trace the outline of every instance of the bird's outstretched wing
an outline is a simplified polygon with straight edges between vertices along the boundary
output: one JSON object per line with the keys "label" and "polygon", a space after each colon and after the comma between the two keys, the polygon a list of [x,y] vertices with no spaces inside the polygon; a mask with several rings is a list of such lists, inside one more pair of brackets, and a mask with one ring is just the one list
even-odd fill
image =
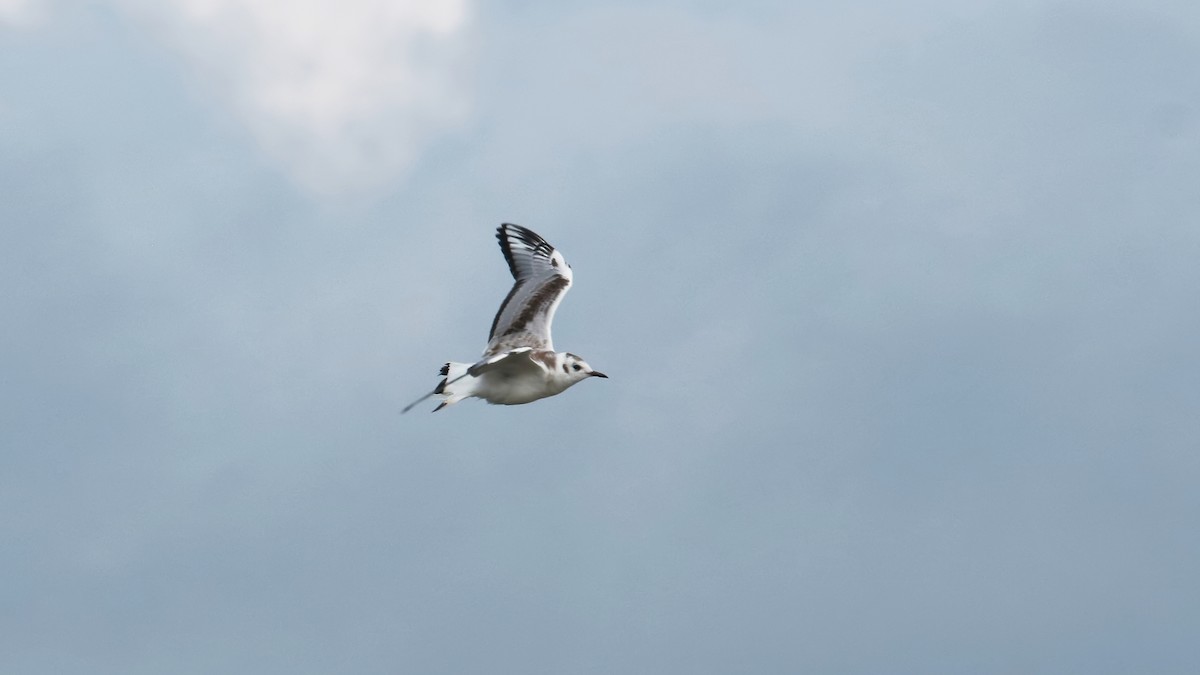
{"label": "bird's outstretched wing", "polygon": [[522,347],[529,347],[535,350],[553,350],[551,326],[555,311],[572,282],[572,271],[560,252],[533,231],[515,224],[505,223],[497,229],[497,238],[515,282],[494,318],[484,356],[495,355]]}

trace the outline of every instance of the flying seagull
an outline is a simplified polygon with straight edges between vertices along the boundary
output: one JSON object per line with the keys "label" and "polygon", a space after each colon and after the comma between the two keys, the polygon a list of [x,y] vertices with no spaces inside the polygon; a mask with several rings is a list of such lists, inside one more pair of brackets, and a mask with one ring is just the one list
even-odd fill
{"label": "flying seagull", "polygon": [[468,397],[477,397],[493,404],[513,405],[526,403],[558,394],[580,381],[592,377],[608,378],[605,374],[594,370],[580,357],[570,353],[554,351],[551,334],[551,325],[556,309],[572,283],[573,274],[563,255],[536,233],[519,225],[504,223],[498,229],[496,235],[515,282],[493,320],[488,343],[481,360],[473,364],[447,362],[440,370],[442,380],[433,391],[404,408],[403,413],[429,397],[440,396],[442,400],[434,412]]}

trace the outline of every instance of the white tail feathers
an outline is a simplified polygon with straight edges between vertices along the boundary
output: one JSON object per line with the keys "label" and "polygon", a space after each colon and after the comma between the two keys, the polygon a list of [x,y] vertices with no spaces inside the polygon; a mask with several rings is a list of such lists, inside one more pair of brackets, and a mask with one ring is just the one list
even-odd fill
{"label": "white tail feathers", "polygon": [[473,395],[475,378],[467,374],[470,364],[447,362],[440,371],[443,379],[434,390],[406,406],[400,413],[406,413],[419,403],[433,396],[442,396],[442,402],[435,408],[433,412],[440,410],[469,396]]}
{"label": "white tail feathers", "polygon": [[475,377],[468,375],[467,372],[471,364],[448,362],[439,370],[444,379],[438,385],[432,394],[442,396],[442,401],[433,412],[458,402],[472,394]]}

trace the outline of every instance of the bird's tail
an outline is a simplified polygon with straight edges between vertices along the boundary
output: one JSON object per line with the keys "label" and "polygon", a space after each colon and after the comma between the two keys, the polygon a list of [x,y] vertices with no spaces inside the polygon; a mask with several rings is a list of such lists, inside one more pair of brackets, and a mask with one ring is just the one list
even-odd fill
{"label": "bird's tail", "polygon": [[442,400],[433,412],[455,403],[473,394],[473,385],[475,378],[467,374],[471,364],[448,362],[441,367],[440,374],[443,378],[434,390],[418,399],[404,408],[402,412],[407,412],[417,404],[432,396],[440,396]]}
{"label": "bird's tail", "polygon": [[443,379],[434,390],[434,394],[442,396],[442,402],[435,408],[434,412],[459,401],[471,395],[473,391],[474,377],[467,374],[471,364],[447,362],[440,371]]}

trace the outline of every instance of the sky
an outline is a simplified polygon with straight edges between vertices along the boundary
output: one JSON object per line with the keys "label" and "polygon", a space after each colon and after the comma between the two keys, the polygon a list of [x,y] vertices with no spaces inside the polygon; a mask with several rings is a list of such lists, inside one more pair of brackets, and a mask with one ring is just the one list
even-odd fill
{"label": "sky", "polygon": [[[0,670],[7,673],[170,674],[465,673],[1192,674],[1200,667],[1200,387],[1200,5],[1182,0],[963,2],[469,2],[465,0],[0,0],[0,597]],[[506,220],[535,229],[567,255],[576,281],[557,314],[555,342],[609,375],[524,407],[469,400],[435,414],[399,409],[435,385],[442,362],[474,360],[511,281],[493,233]]]}

